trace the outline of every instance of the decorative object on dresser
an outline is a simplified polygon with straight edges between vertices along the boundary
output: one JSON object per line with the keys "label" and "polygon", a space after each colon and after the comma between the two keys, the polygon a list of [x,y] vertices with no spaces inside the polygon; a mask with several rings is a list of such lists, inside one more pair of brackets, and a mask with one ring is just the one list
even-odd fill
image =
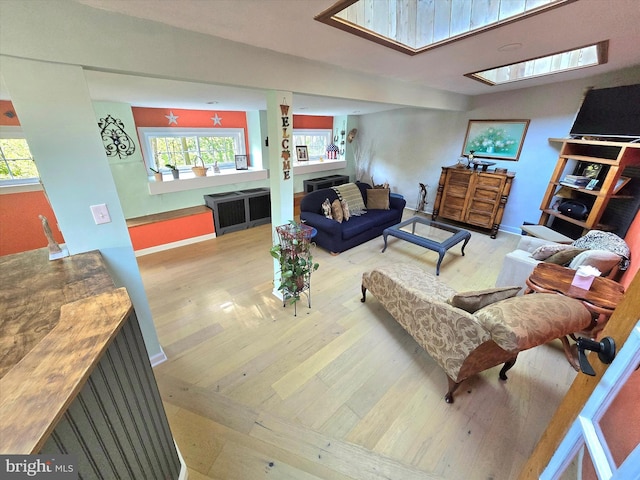
{"label": "decorative object on dresser", "polygon": [[500,225],[515,173],[511,172],[501,173],[486,171],[481,172],[449,166],[442,169],[432,215],[432,219],[436,220],[439,216],[455,221],[472,225],[490,230],[490,237],[495,239]]}

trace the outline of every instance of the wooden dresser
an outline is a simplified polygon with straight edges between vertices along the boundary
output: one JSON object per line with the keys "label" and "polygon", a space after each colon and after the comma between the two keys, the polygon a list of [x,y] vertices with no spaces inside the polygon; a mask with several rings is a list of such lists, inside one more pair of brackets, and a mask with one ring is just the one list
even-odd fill
{"label": "wooden dresser", "polygon": [[500,225],[515,173],[513,172],[497,173],[493,171],[479,171],[457,166],[442,167],[432,218],[436,220],[438,216],[459,222],[489,229],[491,238],[495,238]]}

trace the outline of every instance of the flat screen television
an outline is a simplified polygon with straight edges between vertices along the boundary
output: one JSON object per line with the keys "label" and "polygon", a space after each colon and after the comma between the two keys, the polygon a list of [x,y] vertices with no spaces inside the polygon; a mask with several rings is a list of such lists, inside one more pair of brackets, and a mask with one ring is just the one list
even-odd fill
{"label": "flat screen television", "polygon": [[629,139],[640,139],[640,84],[601,89],[593,89],[588,91],[578,112],[570,132],[571,137],[579,137],[586,136],[593,137]]}

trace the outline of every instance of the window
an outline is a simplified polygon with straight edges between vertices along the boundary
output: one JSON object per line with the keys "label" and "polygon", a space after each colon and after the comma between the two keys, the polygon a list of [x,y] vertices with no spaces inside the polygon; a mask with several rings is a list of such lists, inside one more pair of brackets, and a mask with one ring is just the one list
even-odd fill
{"label": "window", "polygon": [[162,128],[139,128],[143,143],[142,147],[146,166],[158,170],[167,170],[166,164],[174,165],[181,171],[191,173],[191,167],[201,164],[200,159],[206,167],[213,166],[216,161],[220,169],[235,169],[235,155],[246,154],[244,129],[200,129]]}
{"label": "window", "polygon": [[466,76],[492,86],[562,72],[599,65],[607,62],[608,52],[608,40],[596,44],[537,58],[527,60],[517,63],[468,74]]}
{"label": "window", "polygon": [[14,130],[12,127],[3,127],[0,131],[0,184],[5,185],[31,183],[35,183],[39,182],[39,174],[34,160],[29,149],[27,142],[19,128]]}
{"label": "window", "polygon": [[412,0],[396,1],[364,0],[340,0],[326,10],[315,16],[316,20],[410,55],[414,55],[468,36],[565,4],[576,0],[437,0],[433,1]]}
{"label": "window", "polygon": [[332,141],[332,131],[323,129],[311,130],[313,129],[293,129],[293,146],[294,150],[296,146],[307,146],[308,152],[309,160],[318,160],[322,157],[326,157],[327,147]]}

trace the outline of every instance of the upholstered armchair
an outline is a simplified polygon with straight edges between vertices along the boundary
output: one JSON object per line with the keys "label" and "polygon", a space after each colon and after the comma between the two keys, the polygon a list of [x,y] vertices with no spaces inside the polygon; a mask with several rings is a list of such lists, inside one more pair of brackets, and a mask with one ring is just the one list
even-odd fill
{"label": "upholstered armchair", "polygon": [[526,279],[530,276],[537,264],[544,261],[561,265],[575,270],[580,266],[589,265],[598,269],[604,277],[616,279],[620,270],[626,270],[630,260],[630,251],[625,241],[613,233],[594,230],[568,245],[564,245],[529,236],[522,236],[515,250],[505,256],[502,267],[495,283],[495,287],[500,287],[516,285],[521,287],[519,294],[523,293]]}
{"label": "upholstered armchair", "polygon": [[454,403],[453,394],[461,382],[475,374],[504,363],[499,375],[502,380],[507,380],[506,372],[514,365],[519,352],[587,328],[591,323],[591,315],[581,302],[571,298],[553,294],[535,294],[515,297],[520,287],[496,288],[474,292],[458,293],[428,272],[412,264],[393,264],[378,267],[362,275],[362,302],[366,301],[366,292],[370,291],[392,316],[441,367],[448,377],[448,390],[445,396],[446,403]]}

